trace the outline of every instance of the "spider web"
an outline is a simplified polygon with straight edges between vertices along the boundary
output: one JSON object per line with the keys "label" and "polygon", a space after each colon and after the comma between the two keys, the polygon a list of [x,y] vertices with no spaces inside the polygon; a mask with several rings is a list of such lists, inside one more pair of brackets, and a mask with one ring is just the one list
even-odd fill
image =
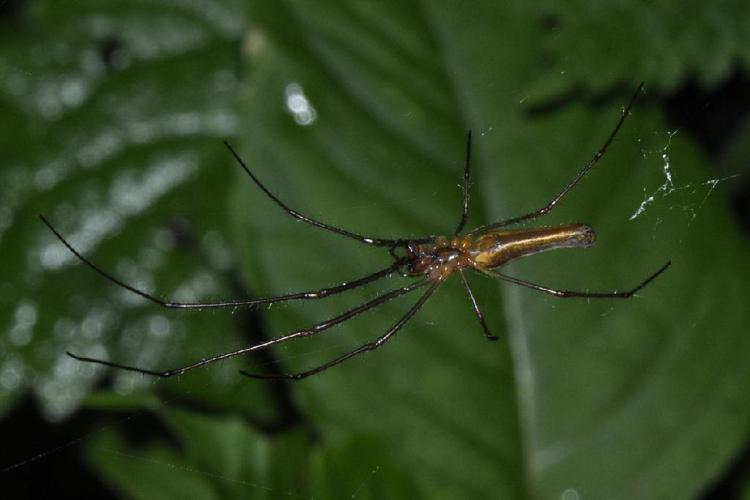
{"label": "spider web", "polygon": [[[643,151],[643,159],[647,160],[652,156],[657,155],[661,157],[663,164],[663,183],[649,194],[648,188],[644,187],[644,198],[629,218],[632,221],[645,215],[649,208],[653,204],[665,206],[670,210],[680,210],[689,216],[686,228],[690,226],[709,197],[715,190],[719,184],[738,178],[741,174],[736,174],[715,178],[711,178],[694,183],[679,184],[679,179],[676,184],[673,178],[670,154],[671,139],[681,131],[676,129],[667,133],[667,142],[662,148],[655,151]],[[679,201],[675,204],[670,204],[672,198],[679,196],[683,191],[687,192],[687,198],[693,202],[686,203]]]}

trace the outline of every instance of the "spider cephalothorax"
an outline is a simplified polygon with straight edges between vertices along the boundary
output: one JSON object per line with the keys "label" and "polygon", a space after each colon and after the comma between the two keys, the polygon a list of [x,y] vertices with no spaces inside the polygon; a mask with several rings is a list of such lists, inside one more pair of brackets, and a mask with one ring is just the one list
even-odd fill
{"label": "spider cephalothorax", "polygon": [[407,246],[407,265],[409,276],[416,276],[423,275],[428,279],[432,281],[445,278],[457,270],[471,266],[471,257],[468,251],[470,247],[470,238],[454,237],[450,239],[441,236],[429,243],[412,243]]}

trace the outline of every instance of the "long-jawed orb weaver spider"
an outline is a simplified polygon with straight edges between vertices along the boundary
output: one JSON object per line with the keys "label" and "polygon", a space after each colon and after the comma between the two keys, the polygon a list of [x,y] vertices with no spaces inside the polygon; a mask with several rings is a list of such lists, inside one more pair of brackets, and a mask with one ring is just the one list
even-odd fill
{"label": "long-jawed orb weaver spider", "polygon": [[81,254],[40,214],[41,219],[70,252],[86,265],[111,282],[164,308],[173,309],[230,308],[275,303],[292,300],[319,299],[360,287],[396,273],[406,277],[421,278],[411,284],[394,289],[343,313],[313,326],[270,339],[264,342],[208,357],[179,368],[162,371],[146,369],[68,353],[73,359],[164,378],[172,377],[209,364],[273,346],[298,338],[314,336],[371,309],[421,288],[427,289],[401,318],[379,337],[322,365],[299,373],[266,375],[240,372],[251,377],[265,379],[302,379],[328,369],[364,352],[378,349],[391,339],[419,310],[442,284],[453,274],[459,274],[475,314],[488,340],[496,340],[497,336],[492,335],[464,273],[467,269],[561,298],[630,298],[668,268],[668,262],[632,289],[625,291],[601,292],[586,292],[555,289],[508,276],[495,269],[511,260],[547,250],[572,247],[586,248],[594,244],[595,234],[590,226],[583,224],[568,224],[545,227],[505,230],[501,228],[540,217],[551,211],[601,159],[619,131],[643,87],[641,83],[625,108],[618,122],[603,145],[566,186],[544,206],[527,214],[481,226],[461,236],[469,212],[471,148],[471,131],[467,138],[463,183],[463,206],[460,220],[452,237],[433,236],[417,239],[385,239],[368,237],[320,222],[290,208],[266,188],[229,144],[225,144],[240,166],[260,189],[292,218],[371,246],[388,248],[394,262],[386,268],[366,276],[331,287],[267,298],[209,303],[189,303],[167,302],[119,280]]}

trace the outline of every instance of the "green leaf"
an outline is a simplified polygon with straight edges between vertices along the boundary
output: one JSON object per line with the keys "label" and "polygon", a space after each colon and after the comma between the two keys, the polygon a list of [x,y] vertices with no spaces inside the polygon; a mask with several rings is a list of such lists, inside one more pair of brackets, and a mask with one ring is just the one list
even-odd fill
{"label": "green leaf", "polygon": [[572,0],[564,2],[542,2],[532,14],[532,19],[549,31],[530,51],[543,68],[536,76],[532,88],[528,93],[531,100],[538,98],[544,99],[571,92],[577,87],[584,87],[601,93],[625,79],[642,79],[659,88],[677,88],[687,75],[692,75],[705,87],[715,85],[729,73],[738,60],[746,65],[750,59],[750,31],[750,7],[745,1],[725,0],[716,2],[661,0],[654,2],[590,2]]}
{"label": "green leaf", "polygon": [[91,464],[113,489],[126,493],[129,498],[291,498],[362,498],[417,499],[421,496],[409,476],[394,461],[394,454],[385,449],[382,442],[371,436],[353,435],[342,443],[331,442],[319,447],[297,430],[272,438],[260,435],[240,419],[208,416],[186,411],[173,411],[160,408],[157,413],[170,432],[159,441],[140,448],[127,443],[108,428],[101,432],[87,444]]}
{"label": "green leaf", "polygon": [[148,449],[130,450],[118,434],[108,429],[98,433],[96,437],[89,443],[89,456],[94,466],[113,489],[134,499],[167,499],[171,498],[202,499],[218,498],[212,490],[209,479],[185,467],[181,467],[179,461],[181,457],[163,443],[157,444],[150,444]]}
{"label": "green leaf", "polygon": [[313,489],[315,498],[338,499],[348,499],[353,497],[361,499],[417,499],[422,497],[409,475],[394,459],[394,453],[386,449],[381,442],[371,436],[354,434],[348,438],[346,442],[339,446],[330,446],[318,452],[313,458]]}
{"label": "green leaf", "polygon": [[[320,301],[273,305],[256,324],[240,311],[164,311],[102,280],[75,260],[36,218],[42,212],[87,256],[117,276],[164,299],[203,301],[247,294],[272,295],[336,284],[390,264],[389,254],[290,220],[251,182],[220,144],[227,137],[270,190],[298,211],[351,231],[382,238],[449,234],[459,220],[465,131],[474,130],[471,227],[537,209],[561,189],[604,142],[638,81],[646,80],[646,92],[598,167],[541,223],[588,222],[598,231],[595,248],[538,255],[508,265],[508,274],[552,287],[606,291],[634,286],[669,259],[673,266],[629,301],[561,300],[478,276],[469,277],[498,342],[486,343],[461,284],[452,278],[386,346],[288,388],[317,444],[294,428],[272,438],[258,430],[278,416],[278,385],[243,379],[236,369],[269,370],[262,361],[242,358],[156,383],[140,375],[114,371],[113,389],[88,397],[91,407],[158,411],[173,435],[133,447],[118,432],[94,431],[89,457],[114,490],[133,498],[274,498],[279,491],[319,497],[433,498],[694,498],[716,479],[747,440],[750,339],[747,335],[748,245],[723,202],[731,179],[716,179],[688,134],[669,130],[657,96],[697,73],[706,85],[726,78],[731,62],[747,63],[747,9],[741,2],[697,8],[686,24],[678,2],[603,4],[592,8],[571,2],[535,5],[488,2],[253,2],[36,2],[0,51],[0,144],[5,160],[0,173],[0,408],[7,412],[28,391],[36,395],[49,419],[61,419],[75,410],[109,371],[74,362],[66,350],[160,371],[255,342],[258,326],[269,336],[318,323],[406,281],[400,278]],[[273,348],[272,356],[289,372],[313,367],[381,335],[417,300],[417,292],[319,335]]]}
{"label": "green leaf", "polygon": [[126,492],[129,498],[277,498],[281,497],[302,498],[306,496],[307,457],[310,444],[302,434],[291,432],[273,441],[256,433],[238,418],[226,418],[203,416],[193,412],[162,410],[162,418],[179,446],[165,441],[140,450],[125,443],[108,429],[89,443],[89,454],[93,465],[116,490]]}
{"label": "green leaf", "polygon": [[[723,289],[746,297],[747,246],[731,223],[696,152],[681,135],[671,138],[660,114],[646,102],[639,105],[601,165],[545,222],[580,220],[592,223],[599,233],[599,245],[586,253],[545,255],[509,266],[511,273],[553,287],[609,290],[634,286],[670,258],[674,266],[632,301],[561,301],[527,290],[503,288],[503,307],[495,292],[485,290],[481,301],[498,333],[507,335],[512,362],[502,345],[485,345],[462,290],[448,285],[387,347],[303,383],[304,404],[323,431],[337,436],[351,430],[377,432],[399,450],[423,488],[452,497],[559,497],[567,493],[590,498],[638,498],[688,497],[698,492],[742,444],[748,408],[746,356],[750,345],[742,330],[748,315],[725,301]],[[387,30],[368,23],[373,7],[315,7],[296,1],[283,20],[271,19],[255,35],[265,43],[249,58],[248,113],[255,113],[245,148],[246,162],[297,210],[352,231],[386,237],[447,232],[458,219],[459,191],[450,189],[460,178],[463,132],[470,127],[481,132],[475,140],[476,166],[475,213],[487,221],[540,207],[567,182],[605,140],[629,94],[631,76],[618,77],[625,90],[597,108],[575,101],[556,112],[528,115],[520,102],[536,71],[521,47],[538,39],[538,27],[523,9],[457,9],[432,6],[413,12],[405,9]],[[285,219],[271,202],[237,185],[238,227],[253,227],[243,242],[249,277],[271,293],[348,279],[373,269],[371,251]],[[312,367],[380,334],[406,309],[391,305],[307,343],[275,350],[292,371]],[[371,295],[363,292],[358,298],[299,308],[280,306],[269,312],[279,332],[323,320]],[[319,119],[309,127],[297,126],[280,104],[289,88],[303,92]],[[662,192],[665,162],[671,165],[675,188]],[[640,217],[629,219],[652,192],[656,199]],[[407,38],[413,42],[387,52],[390,41]],[[722,260],[705,261],[712,248],[721,248]],[[426,66],[411,77],[414,60]],[[694,275],[698,265],[711,280]],[[425,84],[422,74],[439,75]]]}
{"label": "green leaf", "polygon": [[[5,51],[0,59],[6,102],[14,104],[18,122],[3,121],[1,134],[10,144],[0,186],[5,226],[1,236],[3,285],[0,324],[8,334],[2,341],[6,379],[2,396],[4,409],[26,390],[34,390],[48,416],[59,420],[73,410],[104,372],[66,357],[65,351],[161,369],[201,356],[215,345],[240,343],[233,318],[227,314],[170,314],[110,284],[80,265],[37,218],[42,213],[85,255],[120,278],[160,297],[191,301],[204,300],[231,293],[226,274],[234,256],[227,245],[222,213],[229,184],[222,170],[228,158],[219,141],[236,130],[238,120],[233,102],[238,78],[231,69],[242,28],[231,2],[163,5],[147,2],[83,2],[67,5],[50,2],[37,5],[29,24],[36,28],[18,33],[15,51]],[[229,372],[216,371],[183,382],[179,394],[189,393],[193,383],[199,388],[192,396],[202,400],[205,386],[228,376]],[[120,372],[115,385],[124,392],[150,384],[145,377]],[[228,384],[239,380],[232,369]],[[245,386],[256,397],[264,393]]]}

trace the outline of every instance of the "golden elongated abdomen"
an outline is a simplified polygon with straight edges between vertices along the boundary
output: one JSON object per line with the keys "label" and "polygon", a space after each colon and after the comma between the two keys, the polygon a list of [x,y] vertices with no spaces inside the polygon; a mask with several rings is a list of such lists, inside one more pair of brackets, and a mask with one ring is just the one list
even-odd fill
{"label": "golden elongated abdomen", "polygon": [[566,224],[555,226],[505,231],[494,231],[479,235],[471,245],[471,249],[468,252],[477,267],[490,268],[495,268],[513,259],[549,250],[563,248],[585,248],[591,246],[595,240],[595,232],[590,226],[583,224]]}

